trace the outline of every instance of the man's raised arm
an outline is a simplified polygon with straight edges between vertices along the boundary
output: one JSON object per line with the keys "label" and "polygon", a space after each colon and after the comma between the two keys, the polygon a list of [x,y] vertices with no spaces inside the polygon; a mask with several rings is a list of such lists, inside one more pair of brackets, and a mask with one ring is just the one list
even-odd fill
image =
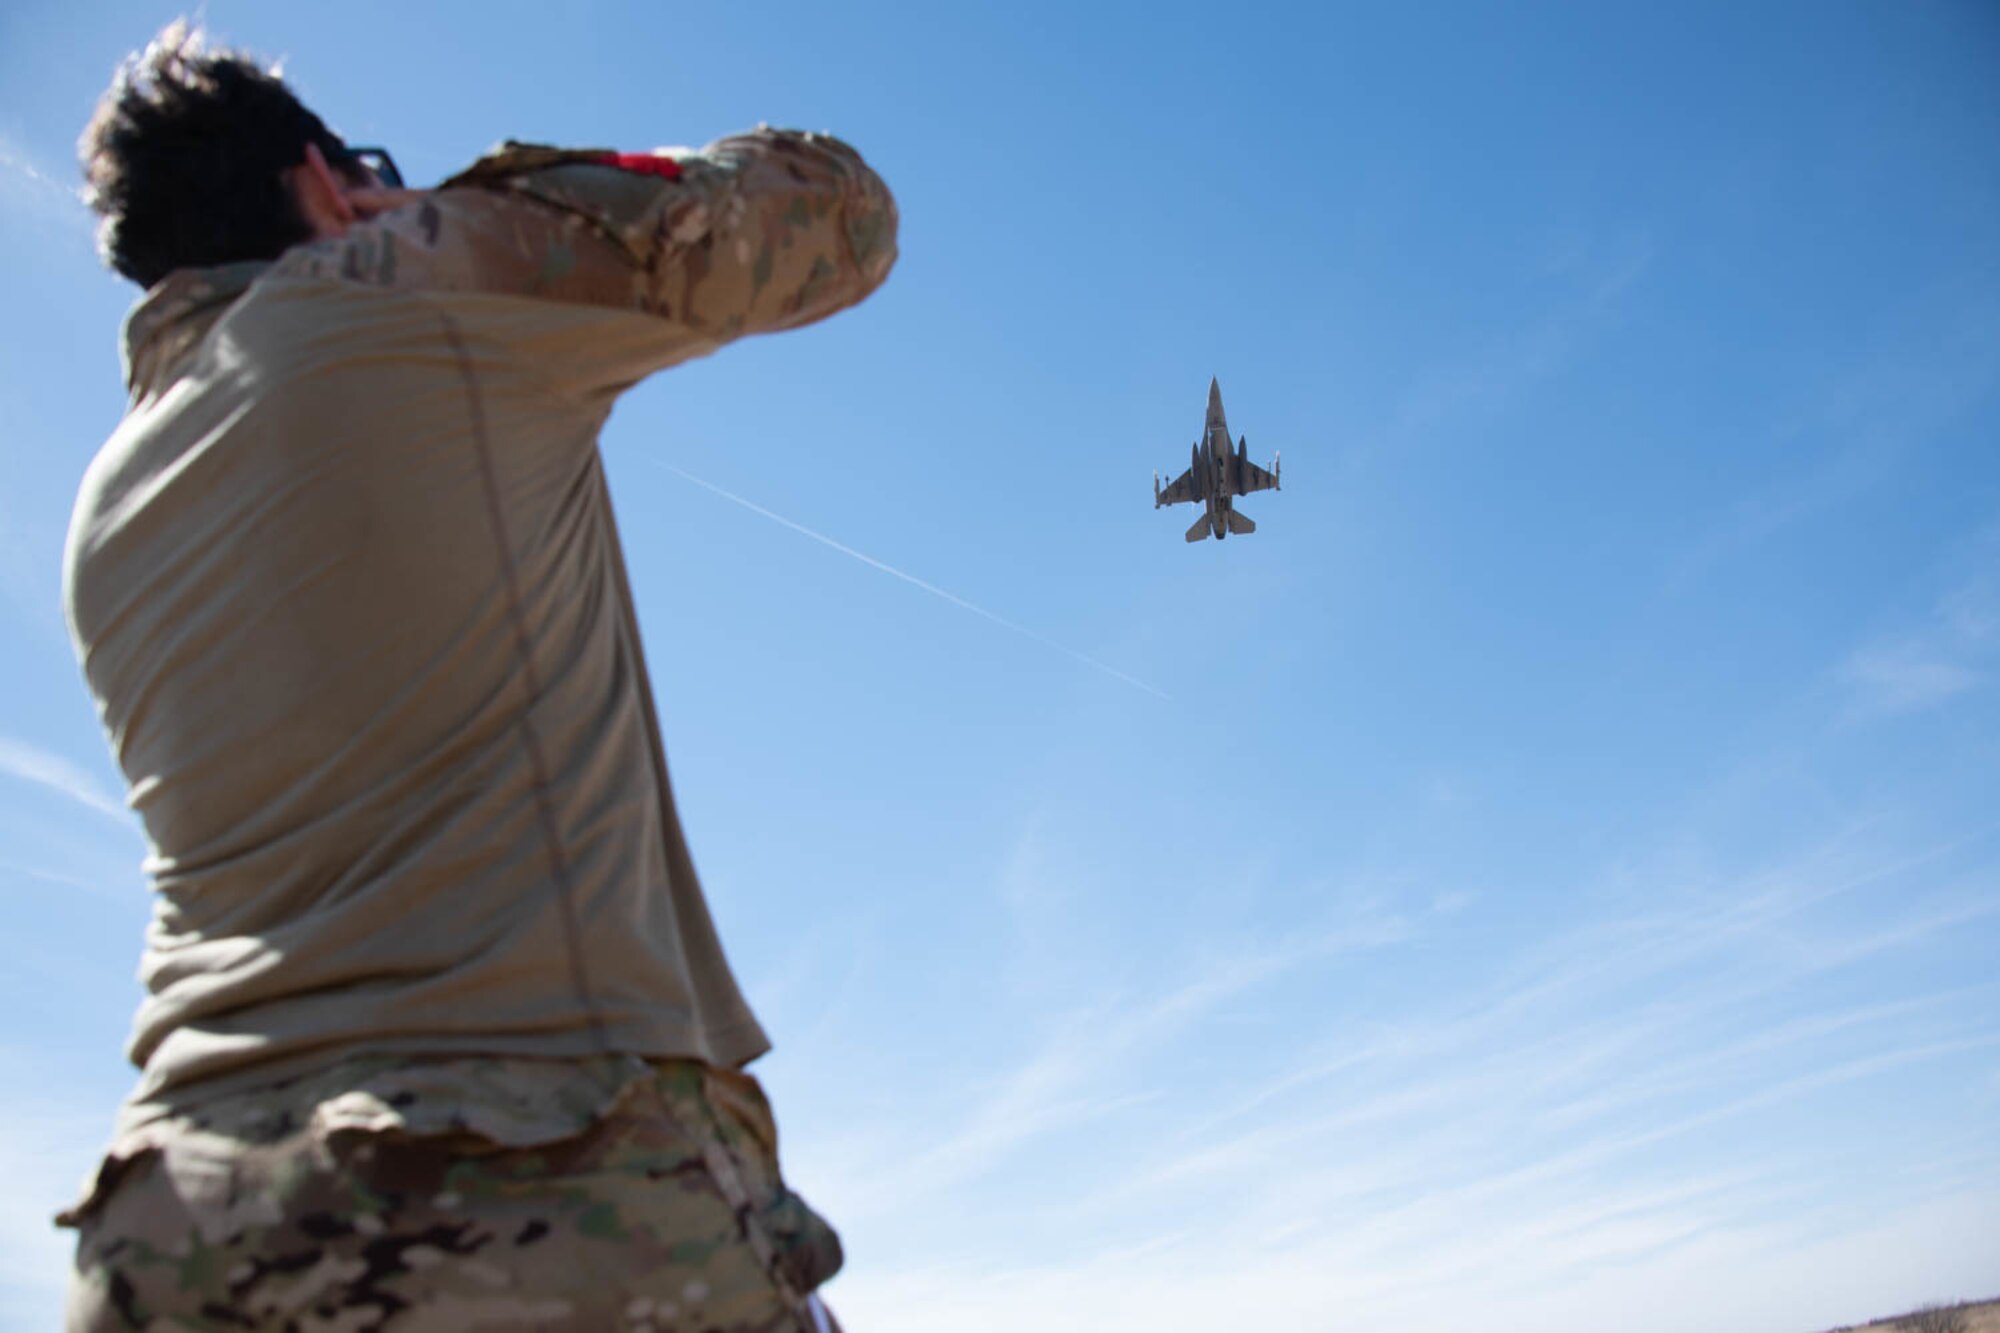
{"label": "man's raised arm", "polygon": [[685,333],[685,351],[659,360],[663,366],[742,336],[805,325],[857,303],[881,284],[897,257],[897,210],[886,185],[850,146],[828,135],[763,128],[719,140],[698,152],[672,149],[638,155],[508,143],[430,192],[396,196],[402,205],[353,227],[343,238],[294,249],[279,264],[282,273],[390,288],[480,292],[631,309],[659,317]]}

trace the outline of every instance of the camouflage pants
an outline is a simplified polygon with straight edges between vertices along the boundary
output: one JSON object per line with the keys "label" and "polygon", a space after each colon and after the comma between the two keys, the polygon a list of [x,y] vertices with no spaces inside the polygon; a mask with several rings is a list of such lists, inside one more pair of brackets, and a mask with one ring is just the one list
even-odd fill
{"label": "camouflage pants", "polygon": [[574,1138],[527,1148],[498,1148],[485,1139],[381,1133],[296,1134],[268,1145],[209,1138],[142,1154],[83,1219],[68,1313],[70,1331],[295,1330],[299,1333],[434,1333],[503,1329],[825,1333],[831,1322],[810,1292],[841,1265],[838,1238],[779,1178],[768,1108],[754,1079],[674,1062],[590,1130]]}

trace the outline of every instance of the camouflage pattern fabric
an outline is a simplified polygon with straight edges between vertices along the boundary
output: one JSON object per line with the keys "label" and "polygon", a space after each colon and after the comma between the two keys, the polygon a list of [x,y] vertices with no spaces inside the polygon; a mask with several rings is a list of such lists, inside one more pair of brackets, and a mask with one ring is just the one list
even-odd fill
{"label": "camouflage pattern fabric", "polygon": [[507,143],[411,205],[351,228],[343,239],[294,247],[274,265],[278,276],[348,282],[388,289],[481,292],[627,309],[667,321],[681,343],[646,366],[647,373],[743,336],[812,324],[862,300],[883,282],[898,257],[899,214],[890,191],[853,148],[831,135],[767,128],[718,140],[698,152],[681,148],[631,155]]}
{"label": "camouflage pattern fabric", "polygon": [[427,1135],[307,1125],[246,1136],[190,1129],[114,1166],[75,1219],[81,1230],[69,1315],[71,1333],[259,1329],[306,1333],[438,1333],[485,1329],[771,1331],[825,1329],[808,1294],[841,1266],[839,1239],[781,1180],[770,1110],[754,1078],[684,1060],[656,1065],[589,1128],[569,1139],[509,1147],[470,1131]]}
{"label": "camouflage pattern fabric", "polygon": [[[238,1143],[268,1145],[306,1130],[323,1137],[345,1130],[394,1131],[413,1137],[468,1133],[500,1146],[528,1146],[579,1135],[656,1076],[658,1062],[622,1052],[563,1059],[494,1055],[402,1054],[379,1052],[322,1060],[317,1067],[283,1077],[255,1072],[240,1078],[210,1080],[130,1114],[106,1156],[106,1171],[146,1150],[213,1135]],[[93,1184],[75,1209],[60,1221],[88,1210]]]}

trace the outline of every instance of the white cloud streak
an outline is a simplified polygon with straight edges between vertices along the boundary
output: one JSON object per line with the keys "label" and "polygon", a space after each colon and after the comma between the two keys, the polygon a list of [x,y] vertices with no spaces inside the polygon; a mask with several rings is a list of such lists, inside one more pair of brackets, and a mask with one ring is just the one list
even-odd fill
{"label": "white cloud streak", "polygon": [[[1949,877],[1950,862],[1977,858],[1983,834],[1887,855],[1862,823],[1777,864],[1685,888],[1664,872],[1638,876],[1634,910],[1573,926],[1524,949],[1486,985],[1454,986],[1398,1012],[1343,984],[1320,1009],[1295,1002],[1317,959],[1361,956],[1459,927],[1459,917],[1386,918],[1337,940],[1224,953],[1172,985],[1071,1012],[962,1115],[885,1126],[875,1145],[846,1144],[825,1201],[867,1262],[834,1295],[852,1320],[889,1331],[927,1327],[945,1307],[959,1328],[1241,1327],[1503,1327],[1745,1330],[1842,1322],[1868,1313],[1794,1281],[1775,1308],[1765,1278],[1772,1267],[1843,1252],[1872,1217],[1926,1220],[1940,1181],[1960,1190],[2000,1173],[1989,1148],[1954,1131],[1898,1148],[1898,1190],[1862,1197],[1827,1182],[1824,1146],[1799,1130],[1832,1105],[1989,1061],[2000,1042],[1992,987],[1854,986],[1859,979],[1991,921],[1990,862]],[[1982,1294],[1963,1284],[1973,1262],[1927,1229],[1884,1253],[1916,1298]],[[1291,1031],[1269,1055],[1265,1080],[1246,1076],[1223,1021],[1283,985]],[[1651,1304],[1641,1294],[1705,1270],[1712,1276],[1699,1297]],[[2000,1212],[1976,1192],[1950,1205],[1972,1222]]]}
{"label": "white cloud streak", "polygon": [[87,238],[92,228],[91,215],[77,191],[60,183],[33,161],[29,155],[4,137],[0,137],[0,203],[47,222],[62,223],[65,229]]}
{"label": "white cloud streak", "polygon": [[926,581],[890,565],[671,464],[648,458],[644,461],[795,532],[894,577],[1007,630],[1045,646],[1161,700],[1172,701],[1169,694],[1102,661],[1001,616]]}
{"label": "white cloud streak", "polygon": [[1979,1245],[2000,1223],[2000,1205],[1974,1191],[1899,1211],[1832,1238],[1803,1238],[1775,1225],[1702,1229],[1700,1191],[1630,1196],[1602,1210],[1507,1220],[1448,1248],[1394,1260],[1346,1250],[1341,1243],[1215,1244],[1207,1237],[997,1271],[967,1260],[889,1276],[859,1275],[836,1288],[833,1303],[851,1323],[888,1331],[935,1327],[939,1310],[951,1310],[951,1327],[969,1333],[1033,1328],[1053,1331],[1137,1327],[1164,1333],[1220,1328],[1320,1330],[1379,1327],[1405,1333],[1453,1333],[1465,1329],[1537,1329],[1552,1333],[1596,1333],[1610,1326],[1632,1333],[1765,1333],[1843,1323],[1885,1286],[1907,1292],[1908,1303],[1993,1280]]}
{"label": "white cloud streak", "polygon": [[1497,412],[1525,389],[1562,374],[1582,349],[1609,326],[1628,293],[1641,283],[1655,262],[1657,251],[1650,235],[1638,233],[1579,246],[1548,269],[1569,290],[1566,296],[1523,324],[1498,336],[1460,362],[1429,373],[1416,384],[1384,427],[1372,434],[1375,444],[1360,447],[1369,450],[1421,440],[1451,423]]}
{"label": "white cloud streak", "polygon": [[1995,521],[1972,541],[1966,558],[1974,571],[1950,588],[1921,622],[1902,634],[1864,646],[1849,656],[1838,672],[1850,695],[1845,718],[1849,722],[1901,715],[1935,708],[1985,685],[1995,648],[2000,646],[2000,548],[2000,521]]}
{"label": "white cloud streak", "polygon": [[8,1185],[0,1195],[0,1327],[28,1329],[60,1327],[75,1233],[58,1229],[51,1218],[74,1200],[103,1148],[108,1128],[110,1106],[48,1088],[47,1076],[32,1058],[16,1051],[0,1051],[0,1103],[7,1111],[0,1125],[0,1176]]}
{"label": "white cloud streak", "polygon": [[125,822],[131,819],[130,813],[123,802],[109,794],[90,775],[67,759],[11,738],[0,736],[0,773],[52,790],[87,808]]}
{"label": "white cloud streak", "polygon": [[1892,715],[1922,710],[1942,703],[1977,686],[1982,680],[1981,674],[1918,643],[1876,647],[1857,652],[1844,667],[1844,677],[1857,693],[1857,712],[1869,715]]}
{"label": "white cloud streak", "polygon": [[130,902],[131,895],[75,875],[57,872],[38,867],[0,858],[0,879],[7,877],[24,878],[79,891],[112,902],[126,904]]}
{"label": "white cloud streak", "polygon": [[1833,513],[1865,496],[1984,401],[2000,382],[2000,310],[1981,305],[1904,333],[1893,342],[1896,350],[1843,367],[1820,383],[1793,418],[1764,430],[1765,440],[1748,439],[1739,447],[1771,449],[1775,441],[1808,460],[1798,470],[1771,485],[1730,496],[1727,512],[1669,560],[1663,585],[1683,592],[1797,525]]}
{"label": "white cloud streak", "polygon": [[971,1106],[924,1139],[848,1143],[839,1155],[839,1164],[819,1174],[841,1177],[842,1216],[856,1218],[909,1213],[918,1200],[933,1199],[996,1170],[1036,1142],[1106,1120],[1164,1095],[1134,1072],[1233,1002],[1311,966],[1400,945],[1419,932],[1416,922],[1366,911],[1336,926],[1281,942],[1245,945],[1215,954],[1166,985],[1075,1007],[1045,1023],[1046,1038],[1009,1069],[997,1074]]}

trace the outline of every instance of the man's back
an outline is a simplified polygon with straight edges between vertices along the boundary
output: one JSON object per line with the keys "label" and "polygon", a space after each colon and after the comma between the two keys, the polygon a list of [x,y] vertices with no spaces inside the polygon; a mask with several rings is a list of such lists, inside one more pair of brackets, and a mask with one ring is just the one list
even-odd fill
{"label": "man's back", "polygon": [[644,374],[747,332],[816,320],[872,290],[893,260],[893,210],[875,177],[836,140],[763,131],[636,172],[583,155],[521,150],[482,163],[460,186],[277,262],[176,273],[135,310],[126,332],[134,408],[88,472],[72,523],[65,592],[79,655],[154,849],[149,867],[160,895],[132,1055],[147,1071],[127,1126],[176,1088],[220,1090],[353,1050],[551,1056],[617,1052],[739,1065],[766,1048],[717,942],[675,816],[596,437],[618,392]]}
{"label": "man's back", "polygon": [[561,1056],[619,1051],[741,1064],[765,1045],[724,964],[676,827],[596,441],[611,396],[582,390],[537,350],[544,339],[589,346],[596,325],[644,319],[628,312],[483,293],[441,293],[240,269],[172,279],[134,316],[135,360],[180,337],[191,346],[151,384],[89,472],[73,523],[68,603],[83,662],[147,827],[161,909],[143,970],[150,992],[133,1044],[147,1074],[141,1096],[243,1070],[264,1078],[333,1047]]}

